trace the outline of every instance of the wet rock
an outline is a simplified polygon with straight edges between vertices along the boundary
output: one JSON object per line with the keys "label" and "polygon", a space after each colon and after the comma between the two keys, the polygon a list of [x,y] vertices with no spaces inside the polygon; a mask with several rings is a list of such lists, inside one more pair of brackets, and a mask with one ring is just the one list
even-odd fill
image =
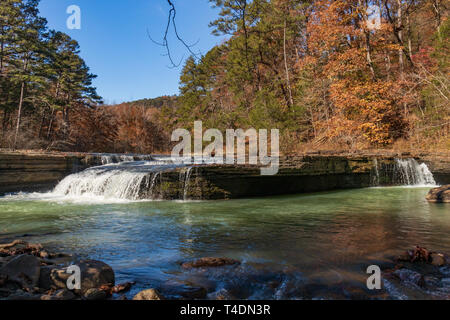
{"label": "wet rock", "polygon": [[112,288],[112,293],[120,293],[129,291],[135,283],[133,282],[128,282],[126,283],[120,284]]}
{"label": "wet rock", "polygon": [[226,289],[222,289],[220,290],[209,295],[207,297],[213,300],[225,301],[236,300],[236,298],[229,292]]}
{"label": "wet rock", "polygon": [[0,270],[0,275],[8,277],[8,281],[14,281],[20,284],[24,288],[33,288],[37,286],[39,281],[40,273],[40,264],[39,259],[35,257],[30,255],[21,255],[16,257],[4,265]]}
{"label": "wet rock", "polygon": [[441,283],[445,286],[450,286],[450,278],[443,278],[442,280],[441,278]]}
{"label": "wet rock", "polygon": [[43,295],[40,299],[40,300],[53,301],[65,301],[74,300],[77,298],[75,294],[72,292],[68,290],[63,289],[58,291],[54,294]]}
{"label": "wet rock", "polygon": [[218,267],[234,265],[239,265],[242,263],[241,262],[233,259],[225,258],[213,258],[209,257],[207,258],[203,258],[190,262],[183,263],[182,266],[184,269],[201,268],[207,268]]}
{"label": "wet rock", "polygon": [[43,249],[42,245],[40,244],[30,244],[24,241],[18,240],[17,240],[13,242],[12,243],[0,245],[0,256],[15,256],[27,254],[32,255],[39,257],[40,253]]}
{"label": "wet rock", "polygon": [[[108,265],[102,262],[93,260],[85,260],[74,264],[80,268],[81,274],[81,294],[85,294],[89,289],[98,288],[104,286],[112,288],[115,283],[115,277],[113,269]],[[68,267],[62,268],[50,268],[50,277],[48,278],[45,273],[41,280],[43,286],[47,287],[50,285],[51,288],[67,288],[67,281],[72,274],[67,272]]]}
{"label": "wet rock", "polygon": [[441,187],[432,189],[428,194],[426,197],[427,201],[435,203],[450,203],[450,185],[446,185]]}
{"label": "wet rock", "polygon": [[110,266],[105,263],[99,261],[91,260],[86,260],[76,264],[80,267],[81,271],[81,283],[82,291],[84,292],[92,288],[98,288],[102,286],[109,286],[113,287],[115,284],[115,275],[113,270]]}
{"label": "wet rock", "polygon": [[95,288],[93,288],[88,290],[84,293],[84,297],[85,299],[93,301],[104,300],[108,298],[108,294],[106,291]]}
{"label": "wet rock", "polygon": [[142,291],[136,295],[133,299],[134,300],[140,301],[149,300],[165,300],[164,298],[157,290],[153,289],[150,289]]}
{"label": "wet rock", "polygon": [[180,294],[183,298],[188,299],[205,299],[207,295],[207,291],[205,288],[201,287],[193,287],[187,286],[178,292],[179,296]]}
{"label": "wet rock", "polygon": [[169,295],[178,299],[205,299],[207,295],[207,289],[201,286],[190,281],[180,280],[169,280],[163,284],[161,288],[163,292],[167,293]]}
{"label": "wet rock", "polygon": [[445,265],[446,264],[446,260],[444,255],[442,254],[436,253],[432,253],[431,256],[431,263],[435,266],[441,267]]}
{"label": "wet rock", "polygon": [[39,255],[40,257],[44,259],[48,259],[49,257],[49,253],[45,251],[41,251]]}
{"label": "wet rock", "polygon": [[40,294],[34,294],[29,292],[21,291],[17,291],[7,297],[6,300],[15,301],[31,301],[40,300],[41,296]]}
{"label": "wet rock", "polygon": [[10,250],[15,247],[20,246],[24,247],[27,246],[27,242],[19,240],[16,240],[11,243],[4,244],[0,244],[0,250]]}
{"label": "wet rock", "polygon": [[54,284],[54,282],[51,276],[53,270],[56,270],[56,267],[52,266],[42,266],[40,270],[40,275],[39,279],[38,286],[44,290],[56,289],[59,287]]}

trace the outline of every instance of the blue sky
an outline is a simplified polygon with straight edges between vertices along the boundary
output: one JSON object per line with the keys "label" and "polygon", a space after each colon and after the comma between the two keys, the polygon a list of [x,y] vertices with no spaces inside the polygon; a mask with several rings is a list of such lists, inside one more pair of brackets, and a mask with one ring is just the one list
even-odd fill
{"label": "blue sky", "polygon": [[[179,78],[181,67],[171,70],[169,60],[164,55],[164,49],[154,44],[147,36],[147,29],[155,40],[161,40],[167,23],[168,11],[168,5],[166,0],[41,0],[40,8],[41,16],[45,17],[48,21],[49,28],[65,32],[80,43],[81,54],[93,73],[99,75],[94,84],[106,103],[116,103],[144,98],[151,98],[163,95],[178,94]],[[204,53],[223,40],[212,35],[208,23],[217,17],[217,9],[212,9],[208,0],[174,0],[177,10],[177,25],[180,33],[189,44],[199,41],[194,50]],[[78,5],[81,10],[81,30],[69,30],[66,26],[66,21],[70,15],[65,12],[70,5]],[[171,36],[173,59],[179,61],[182,57],[186,58],[190,54]]]}

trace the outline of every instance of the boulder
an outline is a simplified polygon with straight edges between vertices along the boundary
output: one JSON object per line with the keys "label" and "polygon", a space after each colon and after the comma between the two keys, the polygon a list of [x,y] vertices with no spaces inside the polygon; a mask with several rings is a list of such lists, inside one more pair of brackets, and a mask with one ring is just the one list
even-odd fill
{"label": "boulder", "polygon": [[446,185],[441,187],[432,189],[428,194],[426,198],[429,202],[438,203],[450,203],[450,185]]}
{"label": "boulder", "polygon": [[24,288],[33,288],[38,286],[40,275],[40,262],[38,258],[34,256],[28,255],[20,255],[11,260],[3,266],[0,270],[0,275],[7,277],[9,281],[14,281],[20,284]]}
{"label": "boulder", "polygon": [[164,298],[157,290],[153,289],[150,289],[142,291],[136,295],[136,296],[132,299],[137,301],[152,300],[165,300]]}
{"label": "boulder", "polygon": [[51,275],[53,270],[56,270],[57,268],[53,266],[42,266],[40,270],[40,275],[38,285],[38,287],[44,290],[56,289],[60,287],[55,285],[53,280],[52,279]]}
{"label": "boulder", "polygon": [[232,259],[226,258],[216,258],[209,257],[205,258],[202,258],[191,262],[187,262],[182,264],[182,267],[186,269],[199,268],[204,268],[219,267],[233,265],[238,265],[242,262]]}
{"label": "boulder", "polygon": [[115,284],[115,275],[113,269],[108,265],[102,262],[93,260],[85,260],[75,264],[81,268],[81,285],[83,293],[92,288],[99,288],[103,286],[108,286],[113,287]]}
{"label": "boulder", "polygon": [[[74,264],[80,267],[81,275],[81,294],[84,295],[90,289],[98,289],[101,287],[113,287],[115,283],[115,277],[113,269],[108,265],[99,261],[89,260],[85,260]],[[72,274],[67,272],[67,267],[63,268],[51,267],[42,267],[42,274],[39,281],[40,287],[46,289],[67,289],[67,281]]]}
{"label": "boulder", "polygon": [[436,253],[432,253],[431,256],[431,263],[435,266],[441,267],[445,265],[446,264],[446,260],[444,255],[442,254]]}

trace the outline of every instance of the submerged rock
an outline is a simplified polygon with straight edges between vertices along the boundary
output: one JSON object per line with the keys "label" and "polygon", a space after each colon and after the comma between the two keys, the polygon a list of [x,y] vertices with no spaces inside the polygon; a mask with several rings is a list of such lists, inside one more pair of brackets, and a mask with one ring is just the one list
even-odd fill
{"label": "submerged rock", "polygon": [[441,187],[432,189],[428,194],[426,198],[429,202],[438,203],[450,203],[450,185],[446,185]]}
{"label": "submerged rock", "polygon": [[190,262],[183,263],[182,266],[184,269],[201,268],[206,268],[219,267],[233,265],[240,265],[241,263],[240,261],[232,259],[226,258],[218,258],[206,257],[208,258],[203,258]]}
{"label": "submerged rock", "polygon": [[148,300],[146,301],[153,300],[165,300],[165,299],[157,290],[153,289],[150,289],[142,291],[136,295],[132,300],[141,301]]}
{"label": "submerged rock", "polygon": [[175,280],[170,280],[161,285],[161,290],[168,296],[175,299],[187,299],[191,300],[196,299],[205,299],[207,295],[208,290],[200,284],[189,281],[188,280],[174,279]]}
{"label": "submerged rock", "polygon": [[84,293],[84,297],[85,299],[93,301],[104,300],[108,298],[108,294],[106,291],[99,289],[95,288],[91,288]]}

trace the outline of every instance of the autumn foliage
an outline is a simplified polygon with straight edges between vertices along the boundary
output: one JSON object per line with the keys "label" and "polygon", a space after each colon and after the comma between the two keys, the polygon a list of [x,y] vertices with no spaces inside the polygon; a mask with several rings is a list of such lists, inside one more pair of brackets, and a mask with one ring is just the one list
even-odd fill
{"label": "autumn foliage", "polygon": [[[34,11],[35,25],[3,28],[2,41],[15,38],[10,31],[37,28],[42,33],[43,43],[56,52],[47,58],[33,46],[40,41],[31,39],[27,46],[6,46],[1,55],[2,63],[0,101],[2,147],[42,148],[51,150],[148,153],[170,151],[170,133],[177,128],[191,129],[195,120],[202,120],[205,128],[227,129],[232,128],[280,129],[281,135],[280,146],[285,153],[319,149],[352,150],[382,148],[450,150],[449,38],[448,1],[434,0],[209,0],[219,11],[219,17],[210,23],[213,33],[226,36],[226,40],[202,56],[193,56],[187,59],[181,72],[179,96],[158,98],[112,106],[101,105],[90,82],[93,76],[74,50],[79,45],[61,33],[47,32]],[[24,69],[21,62],[25,47],[36,64]],[[8,0],[0,12],[7,13],[6,4],[26,3],[31,8],[38,0]],[[375,26],[367,22],[379,19],[380,24]]]}

